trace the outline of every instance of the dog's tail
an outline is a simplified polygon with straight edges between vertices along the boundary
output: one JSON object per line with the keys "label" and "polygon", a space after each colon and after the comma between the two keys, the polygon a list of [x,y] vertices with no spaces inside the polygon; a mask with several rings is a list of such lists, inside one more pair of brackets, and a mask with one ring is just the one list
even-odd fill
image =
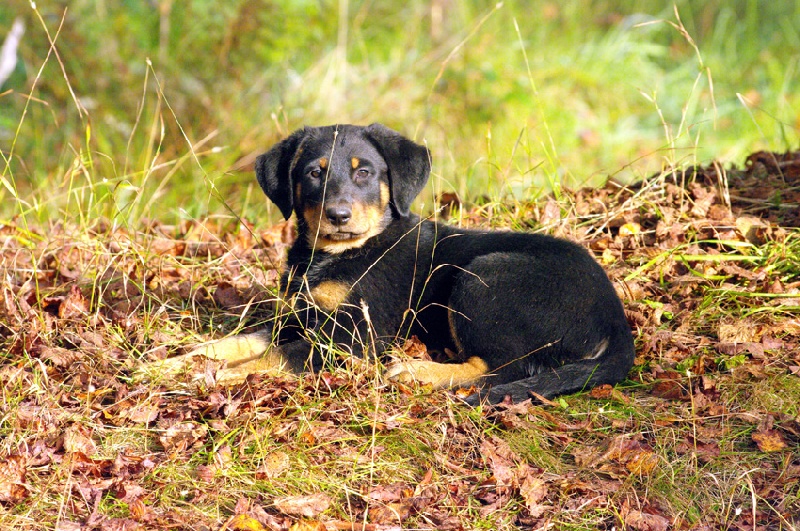
{"label": "dog's tail", "polygon": [[467,404],[476,405],[481,402],[498,403],[508,395],[515,403],[531,398],[533,392],[545,398],[587,390],[602,384],[614,384],[624,379],[633,365],[634,357],[634,346],[629,330],[620,330],[608,341],[603,341],[597,350],[601,350],[596,355],[551,369],[545,369],[540,373],[530,377],[498,385],[485,389],[466,398]]}

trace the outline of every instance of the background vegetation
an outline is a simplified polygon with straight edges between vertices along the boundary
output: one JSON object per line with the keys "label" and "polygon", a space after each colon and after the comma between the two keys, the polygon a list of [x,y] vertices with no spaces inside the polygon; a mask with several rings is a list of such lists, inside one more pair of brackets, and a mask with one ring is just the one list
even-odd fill
{"label": "background vegetation", "polygon": [[683,165],[714,160],[739,162],[755,148],[787,149],[797,144],[800,109],[798,83],[800,4],[754,0],[662,3],[636,0],[492,3],[487,1],[415,0],[400,4],[379,2],[246,1],[210,2],[203,0],[40,2],[34,10],[26,0],[9,0],[0,7],[0,31],[6,32],[16,16],[26,21],[17,68],[0,93],[0,148],[3,154],[0,211],[5,218],[21,214],[43,220],[75,215],[103,216],[125,225],[149,216],[165,220],[233,212],[262,220],[264,203],[249,172],[236,172],[290,130],[305,124],[383,122],[428,143],[434,154],[433,190],[454,190],[467,197],[535,196],[554,184],[577,186],[602,183],[607,178],[636,181],[665,165]]}

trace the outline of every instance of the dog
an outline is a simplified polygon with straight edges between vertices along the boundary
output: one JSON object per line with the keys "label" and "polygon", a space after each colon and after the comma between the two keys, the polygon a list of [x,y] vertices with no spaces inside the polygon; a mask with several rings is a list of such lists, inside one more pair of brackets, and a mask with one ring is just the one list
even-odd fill
{"label": "dog", "polygon": [[274,325],[255,333],[234,336],[202,347],[170,363],[169,369],[198,354],[227,362],[226,370],[236,378],[249,372],[318,371],[336,355],[383,356],[399,341],[416,335],[432,352],[447,353],[445,361],[409,360],[390,365],[385,375],[392,380],[427,384],[437,388],[478,388],[466,401],[472,405],[484,400],[495,403],[508,396],[516,402],[536,395],[549,398],[623,380],[634,363],[634,342],[622,305],[604,271],[585,249],[567,240],[539,234],[468,230],[421,218],[409,212],[413,201],[426,185],[431,169],[429,149],[378,123],[367,126],[339,125],[299,129],[255,160],[258,184],[287,220],[295,213],[298,237],[288,252]]}

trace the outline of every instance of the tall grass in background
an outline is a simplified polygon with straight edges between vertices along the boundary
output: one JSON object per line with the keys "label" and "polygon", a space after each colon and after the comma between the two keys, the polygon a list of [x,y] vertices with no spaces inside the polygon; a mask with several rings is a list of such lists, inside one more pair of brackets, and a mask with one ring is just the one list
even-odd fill
{"label": "tall grass in background", "polygon": [[380,121],[430,145],[435,160],[431,191],[455,190],[465,198],[532,199],[557,186],[599,185],[607,179],[638,180],[665,166],[740,161],[747,152],[763,148],[781,150],[797,147],[800,110],[797,67],[800,56],[800,4],[751,0],[665,3],[634,0],[523,2],[432,0],[403,2],[188,1],[121,2],[86,0],[32,5],[24,0],[9,0],[0,7],[0,33],[6,34],[16,16],[26,21],[17,69],[0,89],[0,221],[16,218],[38,223],[55,220],[87,222],[101,217],[136,227],[147,217],[165,221],[217,215],[264,219],[265,201],[248,168],[254,156],[297,126]]}

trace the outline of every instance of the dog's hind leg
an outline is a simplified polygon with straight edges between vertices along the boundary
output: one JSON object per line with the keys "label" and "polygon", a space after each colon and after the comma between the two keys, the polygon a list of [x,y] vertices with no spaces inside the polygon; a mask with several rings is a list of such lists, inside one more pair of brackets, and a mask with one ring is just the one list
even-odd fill
{"label": "dog's hind leg", "polygon": [[468,359],[462,363],[440,363],[422,360],[411,360],[394,364],[387,369],[385,375],[388,379],[408,383],[418,383],[424,385],[430,385],[436,389],[464,387],[478,383],[488,370],[487,364],[480,358],[476,356]]}
{"label": "dog's hind leg", "polygon": [[508,252],[488,254],[475,259],[456,280],[449,304],[452,316],[451,333],[457,341],[464,357],[478,356],[485,361],[489,372],[484,379],[487,389],[471,400],[474,404],[483,396],[493,403],[509,395],[517,402],[529,398],[531,391],[548,398],[623,380],[633,363],[634,345],[622,307],[604,273],[590,258],[576,252],[566,268],[559,260],[551,264],[549,256]]}
{"label": "dog's hind leg", "polygon": [[547,369],[533,376],[497,385],[469,396],[465,401],[472,406],[482,401],[498,403],[508,396],[516,403],[531,398],[531,390],[542,397],[548,398],[590,389],[603,384],[614,384],[624,379],[633,364],[634,354],[629,331],[621,328],[617,334],[603,341],[584,359],[567,363],[561,366]]}

